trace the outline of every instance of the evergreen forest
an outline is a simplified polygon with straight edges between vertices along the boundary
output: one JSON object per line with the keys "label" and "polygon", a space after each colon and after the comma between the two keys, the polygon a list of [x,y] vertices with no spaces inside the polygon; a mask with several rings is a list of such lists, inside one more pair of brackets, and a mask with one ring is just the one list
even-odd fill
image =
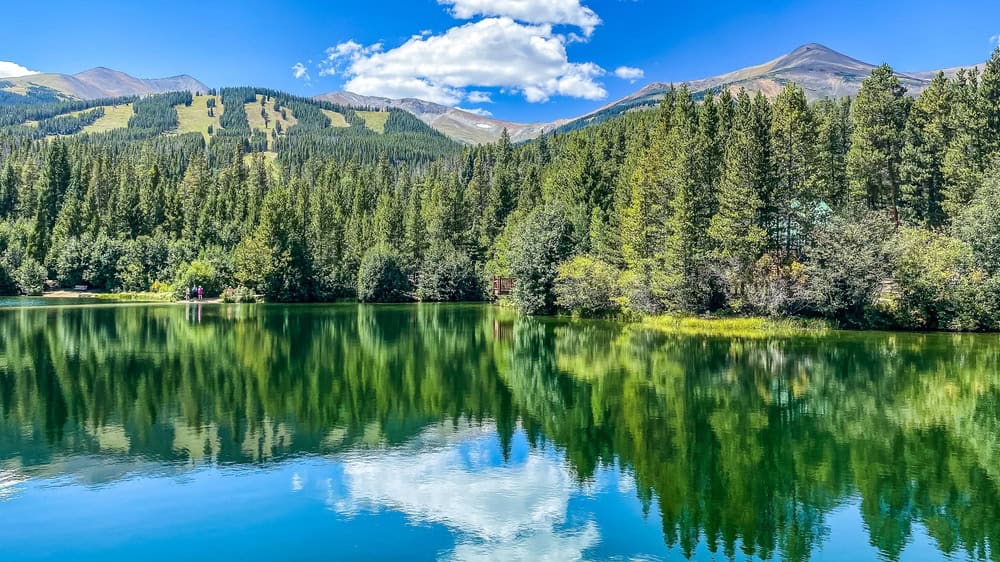
{"label": "evergreen forest", "polygon": [[[633,111],[599,124],[514,145],[506,134],[495,144],[463,147],[403,111],[345,107],[259,88],[226,88],[201,96],[179,93],[90,101],[52,101],[0,107],[0,294],[39,294],[48,286],[181,294],[186,286],[204,286],[206,293],[293,303],[353,299],[368,302],[485,300],[494,275],[516,280],[508,302],[526,314],[625,315],[740,315],[823,318],[844,327],[931,330],[997,330],[1000,319],[1000,48],[984,67],[936,77],[920,95],[910,95],[887,64],[872,72],[855,98],[809,101],[801,88],[790,82],[775,96],[725,91],[696,96],[682,85],[670,91],[658,108]],[[107,126],[123,108],[129,108],[119,127]],[[205,119],[190,127],[189,114]]]}

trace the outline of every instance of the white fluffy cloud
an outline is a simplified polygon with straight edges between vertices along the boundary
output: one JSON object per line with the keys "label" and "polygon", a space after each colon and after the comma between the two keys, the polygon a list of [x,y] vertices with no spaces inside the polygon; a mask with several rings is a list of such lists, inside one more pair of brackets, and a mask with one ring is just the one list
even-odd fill
{"label": "white fluffy cloud", "polygon": [[38,74],[38,72],[29,69],[21,65],[8,61],[0,61],[0,78],[25,76],[27,75]]}
{"label": "white fluffy cloud", "polygon": [[[544,102],[557,95],[597,101],[608,96],[601,78],[609,73],[595,62],[572,62],[567,49],[572,43],[587,42],[602,19],[581,0],[437,0],[454,18],[469,21],[438,33],[425,30],[413,35],[400,46],[387,48],[381,43],[364,45],[354,40],[345,41],[327,49],[325,57],[317,66],[319,76],[339,76],[343,81],[343,89],[357,94],[395,98],[417,98],[454,107],[460,104],[492,104],[494,95],[517,95],[532,103]],[[619,77],[633,82],[645,75],[641,69],[620,66],[614,73]],[[305,69],[295,69],[295,77],[309,79]]]}
{"label": "white fluffy cloud", "polygon": [[465,108],[456,106],[455,108],[481,117],[492,117],[493,113],[488,110],[481,108]]}
{"label": "white fluffy cloud", "polygon": [[293,76],[297,79],[302,79],[308,81],[310,80],[310,76],[308,72],[307,68],[302,62],[298,62],[290,68],[293,70]]}
{"label": "white fluffy cloud", "polygon": [[588,37],[602,21],[595,12],[586,6],[581,5],[580,0],[438,0],[439,4],[451,7],[451,14],[458,19],[471,19],[478,16],[494,16],[509,17],[515,20],[533,24],[573,25],[580,28]]}
{"label": "white fluffy cloud", "polygon": [[625,66],[619,66],[613,73],[619,78],[633,82],[644,77],[644,71],[638,68]]}
{"label": "white fluffy cloud", "polygon": [[554,32],[550,24],[530,25],[515,21],[509,17],[492,17],[454,27],[439,35],[416,35],[399,47],[384,52],[380,44],[364,47],[351,40],[331,48],[320,73],[339,72],[347,78],[345,89],[359,94],[392,97],[415,97],[447,105],[455,105],[464,100],[482,99],[482,92],[468,93],[466,87],[495,88],[522,95],[530,102],[543,102],[556,95],[596,100],[604,98],[607,93],[597,79],[606,72],[595,63],[570,63],[566,49],[567,37]]}
{"label": "white fluffy cloud", "polygon": [[472,91],[467,93],[467,100],[471,103],[493,103],[492,97],[489,92],[477,91]]}

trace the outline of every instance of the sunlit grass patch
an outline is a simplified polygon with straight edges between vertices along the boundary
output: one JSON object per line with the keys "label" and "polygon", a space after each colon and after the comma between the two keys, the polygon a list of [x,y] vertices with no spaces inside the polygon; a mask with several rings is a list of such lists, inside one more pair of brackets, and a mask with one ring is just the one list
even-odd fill
{"label": "sunlit grass patch", "polygon": [[176,299],[172,292],[123,292],[119,293],[103,293],[95,294],[94,298],[101,301],[118,302],[148,302],[152,303],[167,302],[172,302]]}
{"label": "sunlit grass patch", "polygon": [[334,111],[323,109],[322,112],[325,115],[330,119],[330,127],[335,128],[345,128],[350,126],[345,117],[340,113]]}
{"label": "sunlit grass patch", "polygon": [[[291,109],[287,107],[282,108],[284,115],[281,110],[274,111],[274,97],[262,103],[265,96],[258,94],[255,102],[245,103],[244,108],[251,128],[267,133],[268,148],[273,148],[273,139],[271,135],[276,123],[281,123],[281,134],[299,123]],[[261,113],[262,108],[268,116],[266,120]]]}
{"label": "sunlit grass patch", "polygon": [[645,318],[641,325],[667,332],[689,335],[714,335],[726,337],[764,337],[782,335],[821,334],[833,329],[830,323],[824,320],[802,319],[775,319],[760,317],[700,317],[663,315]]}
{"label": "sunlit grass patch", "polygon": [[385,126],[389,117],[389,112],[375,111],[358,111],[357,113],[365,122],[367,128],[378,133],[385,133]]}
{"label": "sunlit grass patch", "polygon": [[128,123],[134,112],[132,104],[125,104],[116,106],[103,106],[104,114],[93,123],[85,127],[81,132],[90,134],[107,132],[108,131],[127,128]]}
{"label": "sunlit grass patch", "polygon": [[[191,106],[180,105],[176,107],[179,125],[176,132],[181,134],[186,133],[201,133],[207,141],[209,138],[208,129],[210,125],[214,129],[219,129],[219,118],[224,110],[220,96],[200,96],[194,96]],[[213,118],[208,115],[208,102],[209,98],[214,98],[216,105]]]}

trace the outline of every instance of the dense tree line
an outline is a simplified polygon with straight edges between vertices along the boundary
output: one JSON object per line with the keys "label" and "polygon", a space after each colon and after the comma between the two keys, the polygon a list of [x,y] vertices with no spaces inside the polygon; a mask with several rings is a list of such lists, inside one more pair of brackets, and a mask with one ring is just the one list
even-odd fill
{"label": "dense tree line", "polygon": [[0,105],[36,105],[49,104],[59,102],[62,96],[59,92],[50,88],[33,84],[28,84],[23,95],[7,89],[13,87],[15,83],[5,80],[0,80]]}
{"label": "dense tree line", "polygon": [[0,103],[3,107],[0,113],[0,127],[22,124],[28,121],[40,121],[73,112],[82,111],[100,106],[119,105],[133,102],[137,99],[133,97],[121,97],[95,100],[56,101],[36,104],[6,104]]}
{"label": "dense tree line", "polygon": [[150,96],[137,100],[134,104],[134,113],[128,123],[128,128],[146,130],[151,134],[157,134],[172,130],[178,126],[178,117],[176,106],[182,104],[188,106],[192,105],[193,95],[189,92],[178,92]]}
{"label": "dense tree line", "polygon": [[95,122],[100,118],[104,116],[104,110],[101,106],[93,109],[84,111],[77,114],[53,117],[38,122],[36,128],[36,136],[43,137],[54,135],[69,135],[77,133]]}
{"label": "dense tree line", "polygon": [[[190,94],[155,95],[136,102],[135,128],[50,142],[32,142],[12,133],[0,152],[0,239],[7,289],[34,290],[46,276],[68,286],[81,282],[111,290],[139,290],[196,280],[207,287],[246,286],[274,300],[324,300],[351,297],[367,300],[460,300],[484,298],[485,281],[493,274],[517,278],[512,301],[527,313],[722,313],[825,316],[847,325],[994,330],[1000,317],[1000,176],[994,164],[1000,145],[1000,51],[983,69],[937,76],[922,94],[911,99],[887,65],[867,77],[856,99],[808,101],[802,89],[789,83],[773,100],[744,92],[696,96],[683,87],[669,91],[659,109],[629,113],[600,125],[515,146],[506,135],[497,143],[455,151],[455,145],[408,114],[391,111],[384,135],[365,128],[355,110],[256,88],[221,89],[222,128],[207,147],[199,135],[129,137],[134,129],[156,131],[176,124],[176,105],[190,102]],[[276,111],[292,111],[298,122],[274,140],[275,161],[259,155],[268,140],[251,135],[244,106],[261,96],[275,101]],[[350,127],[332,128],[323,108],[343,114]]]}
{"label": "dense tree line", "polygon": [[[995,54],[982,73],[964,70],[950,79],[941,74],[915,99],[909,98],[890,68],[884,65],[865,80],[857,99],[808,103],[803,91],[791,83],[771,102],[759,94],[707,96],[699,105],[685,88],[671,91],[643,134],[628,134],[624,159],[614,158],[614,126],[584,131],[584,140],[571,141],[543,178],[545,210],[508,222],[512,242],[508,271],[518,278],[513,299],[530,312],[549,312],[561,307],[579,312],[611,311],[621,307],[646,313],[700,313],[722,311],[757,314],[826,316],[853,326],[890,325],[909,328],[996,329],[1000,318],[1000,271],[996,266],[1000,222],[992,206],[998,195],[996,124],[1000,119],[1000,54]],[[551,267],[540,267],[537,257],[544,254]]]}

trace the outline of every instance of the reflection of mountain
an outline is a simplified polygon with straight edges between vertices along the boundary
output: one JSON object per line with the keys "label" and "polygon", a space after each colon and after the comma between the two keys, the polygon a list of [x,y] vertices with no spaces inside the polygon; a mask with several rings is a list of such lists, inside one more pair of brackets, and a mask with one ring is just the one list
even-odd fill
{"label": "reflection of mountain", "polygon": [[[563,525],[567,495],[605,466],[620,464],[634,475],[635,491],[646,509],[658,512],[667,544],[690,556],[699,544],[730,557],[739,552],[802,561],[827,540],[832,510],[857,503],[872,543],[889,559],[898,558],[917,526],[924,527],[942,554],[995,553],[1000,536],[1000,344],[989,336],[846,334],[815,338],[750,341],[669,336],[610,324],[519,319],[502,310],[475,306],[206,308],[200,324],[186,321],[182,307],[98,308],[0,313],[0,473],[9,479],[71,473],[81,482],[109,482],[127,473],[175,473],[200,464],[264,464],[318,452],[344,460],[344,488],[334,490],[332,505],[345,514],[380,506],[478,539],[457,545],[463,559],[525,547],[507,537],[530,535],[534,548],[576,553],[597,541],[598,530],[582,522]],[[569,463],[569,471],[539,452],[554,447]],[[438,431],[443,421],[462,420],[463,432]],[[517,455],[518,439],[526,440],[527,455]]]}

